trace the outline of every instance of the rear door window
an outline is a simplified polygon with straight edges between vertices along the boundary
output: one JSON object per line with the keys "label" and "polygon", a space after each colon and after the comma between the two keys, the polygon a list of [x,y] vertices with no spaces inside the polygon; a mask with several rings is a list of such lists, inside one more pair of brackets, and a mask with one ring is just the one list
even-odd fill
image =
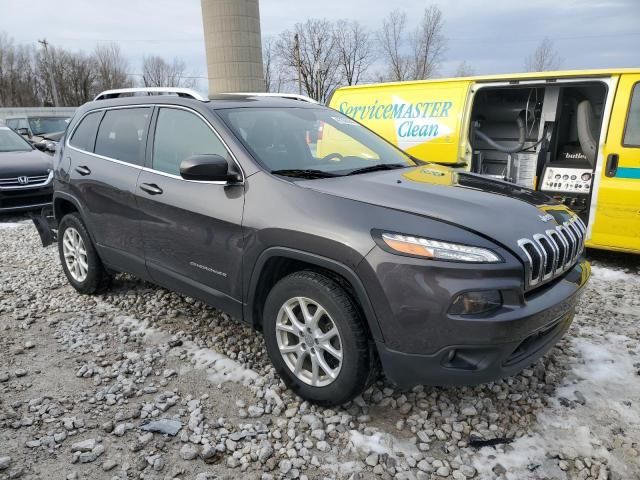
{"label": "rear door window", "polygon": [[96,154],[141,166],[143,162],[148,122],[152,111],[151,107],[135,107],[110,110],[106,111],[98,131],[95,147]]}
{"label": "rear door window", "polygon": [[640,83],[636,83],[634,86],[631,98],[628,116],[624,134],[623,145],[631,147],[640,147]]}
{"label": "rear door window", "polygon": [[93,152],[99,123],[103,113],[104,112],[100,111],[91,113],[84,117],[74,132],[69,142],[71,146],[87,152]]}
{"label": "rear door window", "polygon": [[152,164],[153,169],[166,173],[180,176],[180,165],[183,159],[200,154],[216,154],[229,159],[229,155],[223,143],[205,122],[195,114],[184,110],[172,108],[161,108],[159,112],[155,130]]}

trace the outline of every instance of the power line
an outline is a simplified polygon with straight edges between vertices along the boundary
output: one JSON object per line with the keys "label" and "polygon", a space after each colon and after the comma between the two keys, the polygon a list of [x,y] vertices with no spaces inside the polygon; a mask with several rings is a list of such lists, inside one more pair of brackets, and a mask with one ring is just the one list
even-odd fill
{"label": "power line", "polygon": [[[125,43],[130,42],[153,43],[204,43],[204,37],[198,38],[137,38],[132,39],[128,38],[122,39],[106,38],[84,37],[54,37],[55,40],[72,41],[85,41]],[[509,42],[537,41],[546,37],[552,40],[574,40],[594,38],[610,38],[634,36],[640,35],[640,32],[619,32],[615,33],[592,34],[576,35],[519,36],[510,38]],[[499,36],[485,37],[481,36],[461,37],[455,37],[446,36],[448,40],[464,42],[505,42],[504,36]]]}
{"label": "power line", "polygon": [[[179,78],[190,79],[204,79],[209,80],[207,79],[211,79],[214,77],[200,76],[179,75]],[[125,75],[132,76],[143,77],[144,75],[145,74],[139,73],[129,73],[129,72]]]}
{"label": "power line", "polygon": [[[545,38],[548,38],[553,41],[570,40],[576,40],[594,38],[638,36],[640,32],[627,32],[623,33],[600,34],[588,35],[578,35],[556,36],[531,36],[527,37],[525,36],[509,37],[509,43],[514,43],[535,41],[539,41]],[[485,42],[490,43],[497,42],[504,43],[506,38],[502,37],[446,37],[447,40],[465,42]]]}

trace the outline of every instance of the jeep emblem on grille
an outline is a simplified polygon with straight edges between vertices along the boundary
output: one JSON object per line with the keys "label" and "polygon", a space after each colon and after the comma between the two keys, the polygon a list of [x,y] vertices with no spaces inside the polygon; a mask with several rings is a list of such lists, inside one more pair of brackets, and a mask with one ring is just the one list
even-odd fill
{"label": "jeep emblem on grille", "polygon": [[21,176],[17,178],[19,184],[23,185],[27,185],[29,182],[29,177],[25,176]]}

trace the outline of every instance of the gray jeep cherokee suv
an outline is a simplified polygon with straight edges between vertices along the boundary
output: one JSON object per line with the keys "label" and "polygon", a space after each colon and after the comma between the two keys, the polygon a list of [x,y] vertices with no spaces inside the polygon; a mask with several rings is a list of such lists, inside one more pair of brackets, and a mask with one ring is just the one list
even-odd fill
{"label": "gray jeep cherokee suv", "polygon": [[291,389],[304,398],[323,405],[342,404],[362,392],[375,377],[378,366],[399,386],[473,384],[514,374],[538,359],[567,331],[591,268],[582,258],[585,226],[572,212],[542,194],[472,174],[416,160],[341,113],[295,96],[225,95],[206,100],[186,90],[157,89],[144,95],[122,96],[130,91],[107,91],[77,110],[55,159],[54,206],[60,257],[68,281],[81,293],[95,293],[112,272],[125,272],[202,300],[261,330],[274,367]]}

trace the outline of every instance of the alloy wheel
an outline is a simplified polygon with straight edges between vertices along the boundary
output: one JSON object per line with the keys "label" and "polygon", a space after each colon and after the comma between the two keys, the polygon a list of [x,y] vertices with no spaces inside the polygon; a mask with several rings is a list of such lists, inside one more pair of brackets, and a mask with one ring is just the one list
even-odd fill
{"label": "alloy wheel", "polygon": [[343,358],[342,341],[337,326],[324,307],[314,300],[304,297],[294,297],[285,302],[279,310],[276,322],[276,334],[279,351],[287,366],[298,379],[309,385],[316,387],[323,387],[332,383],[337,377],[342,366]]}
{"label": "alloy wheel", "polygon": [[68,270],[73,279],[78,282],[82,282],[87,278],[88,272],[88,263],[86,247],[80,234],[74,227],[68,227],[65,231],[63,237],[63,253],[65,262]]}

